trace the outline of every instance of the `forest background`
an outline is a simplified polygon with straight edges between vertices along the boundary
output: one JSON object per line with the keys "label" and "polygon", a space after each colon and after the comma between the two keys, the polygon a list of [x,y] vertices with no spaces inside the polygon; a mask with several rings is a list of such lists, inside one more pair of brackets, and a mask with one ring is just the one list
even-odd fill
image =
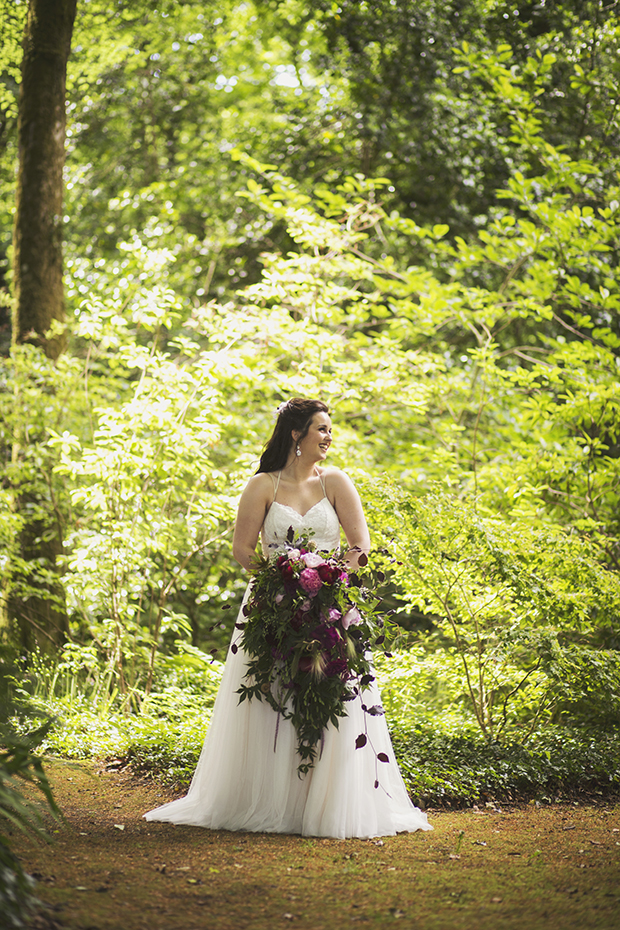
{"label": "forest background", "polygon": [[[417,803],[468,803],[489,797],[553,799],[573,792],[614,790],[620,776],[619,560],[620,294],[618,281],[620,13],[617,1],[422,0],[209,2],[78,0],[69,34],[62,212],[54,212],[54,237],[64,251],[64,274],[52,310],[41,311],[52,289],[26,303],[23,262],[29,181],[20,164],[19,111],[27,106],[21,48],[28,12],[47,4],[3,0],[0,69],[0,369],[0,570],[6,766],[26,744],[23,772],[32,771],[34,745],[68,756],[106,758],[183,783],[193,768],[205,731],[245,581],[231,557],[231,533],[238,494],[254,470],[279,402],[295,395],[322,397],[332,408],[336,438],[329,459],[357,481],[373,533],[375,566],[388,575],[383,597],[402,628],[389,653],[375,658],[400,766]],[[30,738],[35,712],[52,718]]]}

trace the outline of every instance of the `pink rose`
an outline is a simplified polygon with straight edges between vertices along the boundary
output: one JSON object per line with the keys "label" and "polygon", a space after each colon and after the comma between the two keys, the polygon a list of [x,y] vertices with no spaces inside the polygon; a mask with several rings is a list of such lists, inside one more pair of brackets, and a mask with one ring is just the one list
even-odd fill
{"label": "pink rose", "polygon": [[340,619],[342,615],[340,611],[335,607],[330,607],[326,616],[323,612],[321,616],[325,623],[332,624],[336,623]]}
{"label": "pink rose", "polygon": [[279,593],[275,596],[275,600],[276,604],[280,604],[284,598],[285,595],[283,593]]}
{"label": "pink rose", "polygon": [[306,552],[300,557],[306,566],[310,568],[316,568],[324,563],[324,559],[317,554],[313,552]]}
{"label": "pink rose", "polygon": [[310,597],[314,597],[318,592],[322,586],[323,583],[316,569],[312,568],[305,568],[301,573],[299,579],[299,585]]}
{"label": "pink rose", "polygon": [[287,551],[288,562],[297,561],[300,557],[300,549],[291,549]]}
{"label": "pink rose", "polygon": [[348,610],[342,618],[342,627],[347,631],[350,625],[356,625],[361,624],[362,618],[357,607],[353,606]]}

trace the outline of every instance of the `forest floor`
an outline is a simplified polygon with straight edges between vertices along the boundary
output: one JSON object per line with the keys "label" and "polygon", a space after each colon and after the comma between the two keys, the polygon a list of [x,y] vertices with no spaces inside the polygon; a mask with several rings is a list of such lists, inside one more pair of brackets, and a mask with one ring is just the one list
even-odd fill
{"label": "forest floor", "polygon": [[38,930],[265,930],[294,927],[310,930],[342,930],[354,926],[410,928],[414,930],[595,930],[616,930],[620,925],[620,807],[619,803],[531,805],[507,809],[488,805],[478,810],[428,812],[435,832],[404,834],[379,840],[335,840],[284,835],[240,834],[142,821],[143,812],[171,798],[169,793],[158,785],[95,765],[56,762],[47,768],[65,821],[50,825],[51,843],[13,835],[12,842],[26,869],[37,878],[36,892],[43,905],[29,926]]}

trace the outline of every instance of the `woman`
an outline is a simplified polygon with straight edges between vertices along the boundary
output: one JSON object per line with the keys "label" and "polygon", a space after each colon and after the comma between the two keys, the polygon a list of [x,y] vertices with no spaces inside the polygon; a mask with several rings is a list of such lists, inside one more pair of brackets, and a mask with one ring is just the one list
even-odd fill
{"label": "woman", "polygon": [[[220,829],[288,833],[341,838],[392,835],[398,832],[431,829],[425,814],[412,805],[395,760],[384,716],[365,715],[358,700],[351,703],[338,728],[327,727],[320,757],[307,775],[299,778],[295,731],[290,721],[281,719],[266,702],[255,700],[238,703],[237,689],[244,680],[248,656],[240,649],[229,651],[224,674],[199,762],[187,796],[145,814],[146,819]],[[348,543],[347,561],[355,567],[360,552],[367,552],[371,544],[359,497],[350,479],[337,469],[323,467],[333,437],[328,407],[321,401],[295,398],[279,406],[276,426],[260,460],[259,468],[241,496],[234,535],[233,555],[245,569],[252,570],[259,534],[264,553],[284,545],[290,526],[296,531],[312,530],[319,549],[329,550],[339,548],[341,527]],[[375,683],[363,692],[366,705],[381,703]],[[388,754],[389,764],[380,764],[379,787],[375,788],[378,752]],[[365,730],[369,744],[361,749],[354,748],[357,735]]]}

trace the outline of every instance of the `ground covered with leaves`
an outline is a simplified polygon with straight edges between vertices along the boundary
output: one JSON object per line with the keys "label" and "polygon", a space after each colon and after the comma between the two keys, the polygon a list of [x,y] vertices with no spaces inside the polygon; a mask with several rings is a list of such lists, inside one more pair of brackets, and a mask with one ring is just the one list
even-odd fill
{"label": "ground covered with leaves", "polygon": [[398,835],[380,840],[337,840],[278,835],[240,834],[144,822],[142,813],[170,798],[165,789],[125,773],[111,772],[97,765],[57,762],[48,769],[65,822],[50,825],[50,844],[13,835],[14,848],[36,880],[42,906],[30,925],[38,930],[189,930],[193,928],[270,930],[275,927],[340,928],[360,924],[432,930],[484,930],[594,928],[616,930],[620,905],[620,806],[616,802],[539,804],[503,809],[490,802],[483,807],[455,812],[429,811],[435,832]]}

